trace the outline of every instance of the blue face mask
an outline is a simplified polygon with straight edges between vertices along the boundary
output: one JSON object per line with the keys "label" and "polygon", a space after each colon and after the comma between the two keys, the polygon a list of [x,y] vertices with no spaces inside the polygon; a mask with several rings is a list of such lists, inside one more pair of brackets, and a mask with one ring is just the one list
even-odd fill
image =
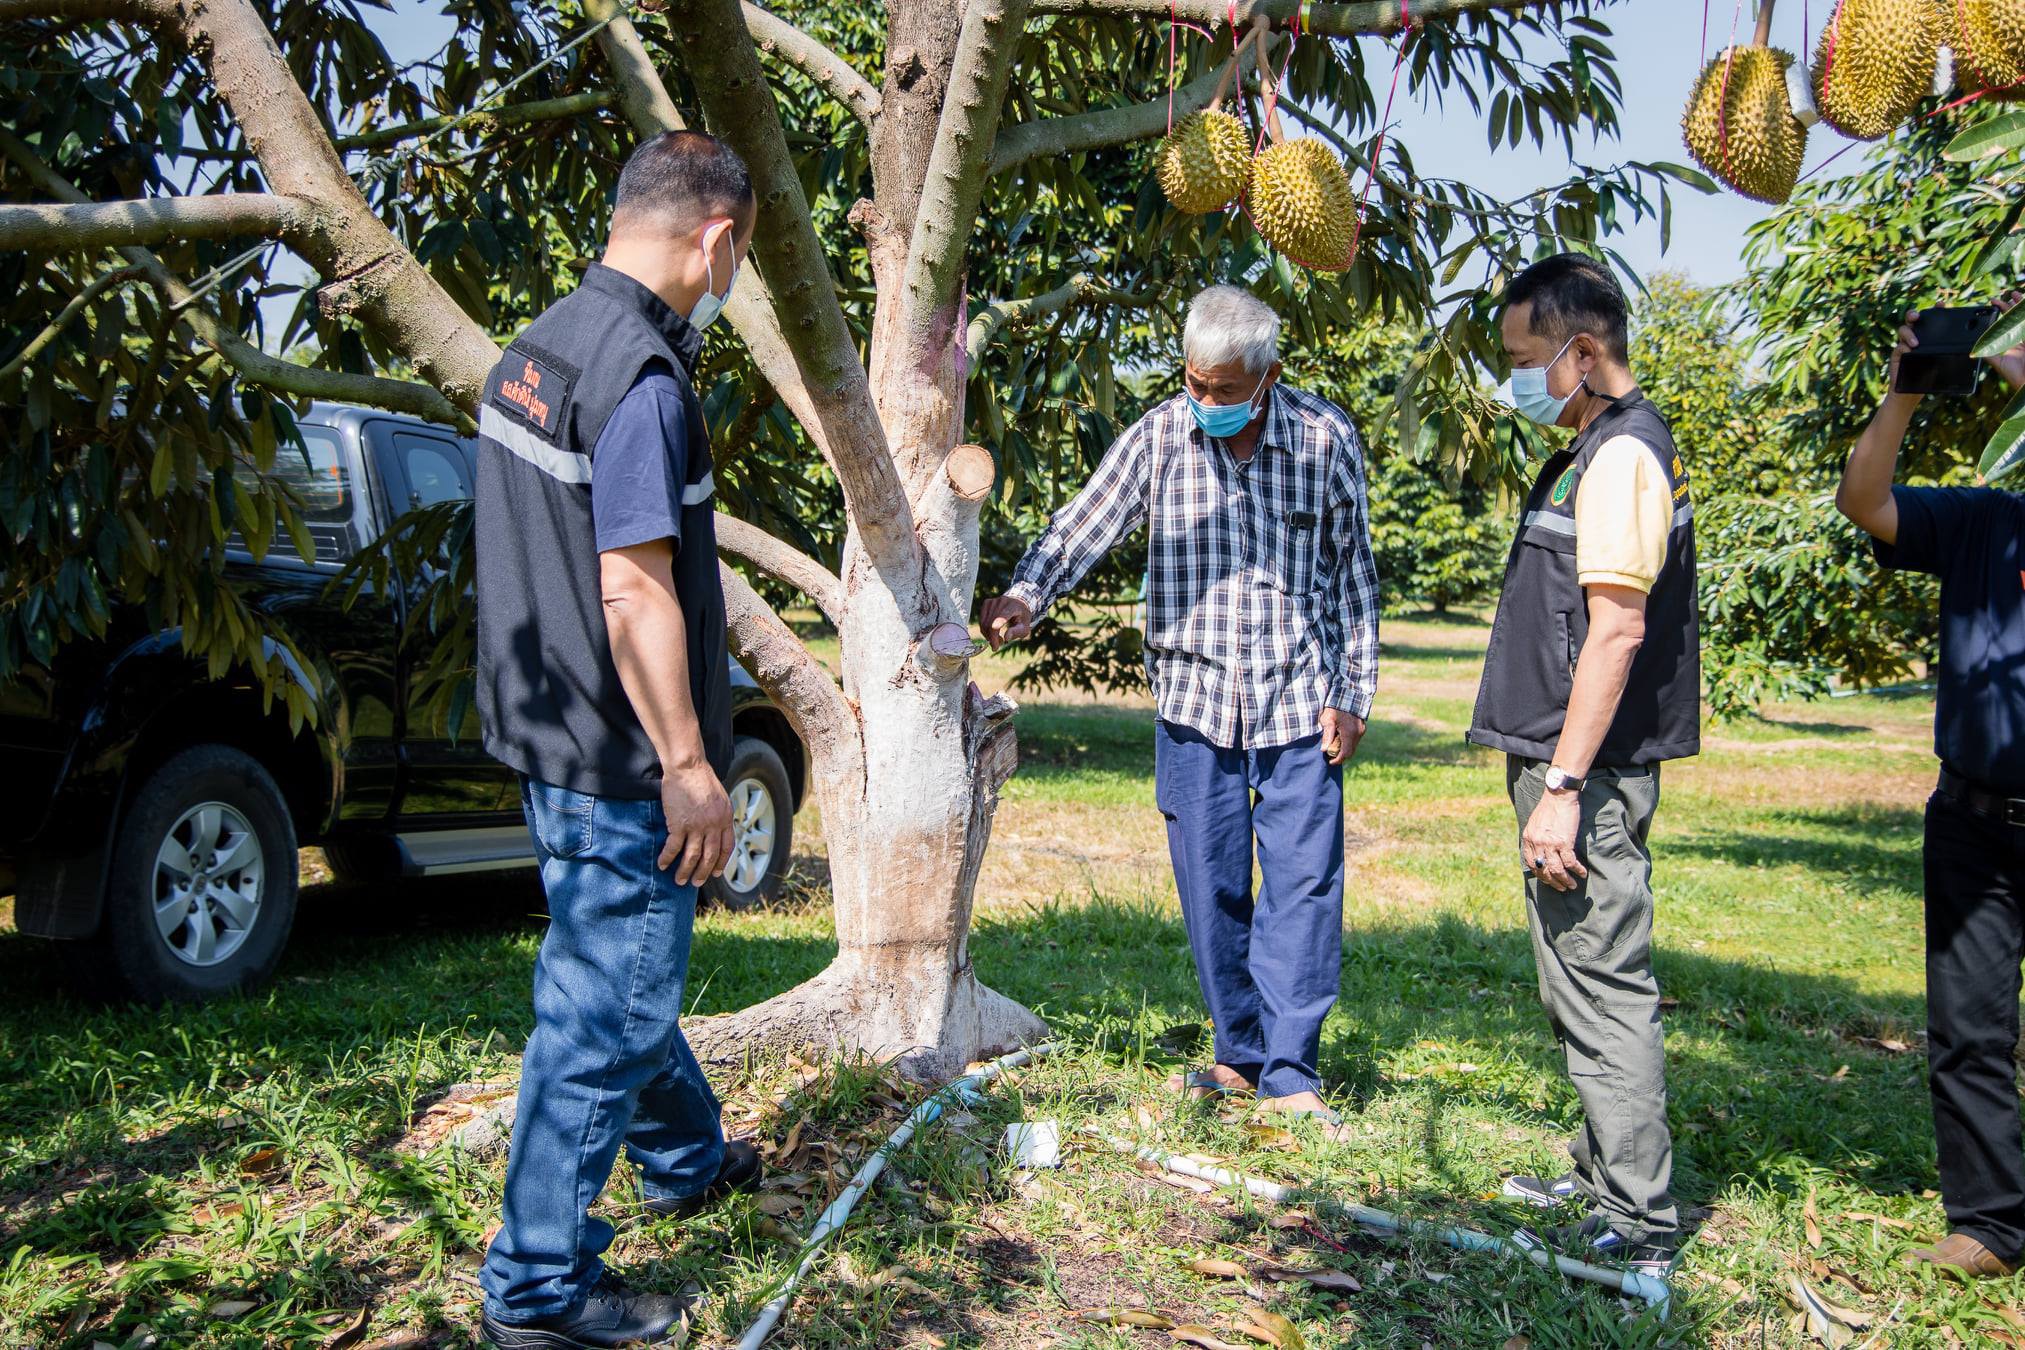
{"label": "blue face mask", "polygon": [[1255,415],[1254,401],[1265,384],[1266,377],[1262,375],[1259,385],[1245,402],[1228,405],[1215,405],[1204,403],[1191,394],[1187,395],[1189,407],[1199,427],[1209,436],[1224,440],[1242,432]]}
{"label": "blue face mask", "polygon": [[1573,340],[1572,336],[1548,363],[1539,367],[1514,368],[1507,379],[1498,389],[1496,397],[1530,420],[1545,426],[1554,426],[1573,397],[1584,386],[1581,380],[1567,396],[1555,397],[1548,389],[1548,373],[1567,351]]}
{"label": "blue face mask", "polygon": [[729,282],[722,296],[715,293],[714,270],[711,259],[712,248],[707,246],[705,251],[706,273],[706,289],[688,316],[690,324],[700,331],[708,328],[720,315],[736,282],[738,264],[734,253]]}

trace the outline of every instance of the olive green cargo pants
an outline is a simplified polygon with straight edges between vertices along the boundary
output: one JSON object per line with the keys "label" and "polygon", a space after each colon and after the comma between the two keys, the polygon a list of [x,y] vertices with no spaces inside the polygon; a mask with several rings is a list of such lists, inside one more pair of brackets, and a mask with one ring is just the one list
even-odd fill
{"label": "olive green cargo pants", "polygon": [[[1658,987],[1650,961],[1654,905],[1648,837],[1659,794],[1657,766],[1645,770],[1593,770],[1581,795],[1581,817],[1576,850],[1589,875],[1572,891],[1562,892],[1526,872],[1526,898],[1541,998],[1584,1111],[1584,1125],[1569,1145],[1577,1186],[1614,1229],[1634,1241],[1671,1238],[1679,1226],[1678,1212],[1670,1192],[1672,1148],[1666,1113],[1665,1070]],[[1545,763],[1510,756],[1507,782],[1521,832],[1544,791]]]}

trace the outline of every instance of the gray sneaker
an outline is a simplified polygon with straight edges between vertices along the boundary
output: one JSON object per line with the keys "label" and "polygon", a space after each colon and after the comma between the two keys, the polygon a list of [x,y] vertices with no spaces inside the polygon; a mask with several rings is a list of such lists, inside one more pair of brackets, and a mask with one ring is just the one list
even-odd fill
{"label": "gray sneaker", "polygon": [[1573,1170],[1549,1180],[1532,1176],[1512,1176],[1505,1179],[1501,1194],[1506,1197],[1517,1199],[1532,1207],[1547,1210],[1556,1209],[1577,1199],[1580,1193]]}

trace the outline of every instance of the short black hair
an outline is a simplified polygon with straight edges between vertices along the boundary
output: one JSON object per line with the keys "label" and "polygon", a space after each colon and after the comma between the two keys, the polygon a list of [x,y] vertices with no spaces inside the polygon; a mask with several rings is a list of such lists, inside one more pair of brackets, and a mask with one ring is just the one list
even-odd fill
{"label": "short black hair", "polygon": [[721,140],[700,132],[681,130],[660,133],[638,145],[623,167],[615,191],[613,228],[638,228],[649,223],[671,235],[685,234],[711,218],[731,217],[740,233],[750,224],[755,204],[750,174],[741,157]]}
{"label": "short black hair", "polygon": [[1608,266],[1584,254],[1562,253],[1541,260],[1525,268],[1509,283],[1505,295],[1506,308],[1530,301],[1532,305],[1528,326],[1530,332],[1562,343],[1582,332],[1601,340],[1617,361],[1629,360],[1629,304],[1622,288]]}

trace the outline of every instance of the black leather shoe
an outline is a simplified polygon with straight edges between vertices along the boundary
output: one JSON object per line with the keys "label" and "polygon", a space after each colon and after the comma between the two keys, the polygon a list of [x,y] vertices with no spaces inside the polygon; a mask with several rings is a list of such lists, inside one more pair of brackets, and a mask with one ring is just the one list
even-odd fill
{"label": "black leather shoe", "polygon": [[606,1273],[575,1312],[515,1323],[496,1319],[488,1309],[482,1316],[483,1337],[500,1350],[574,1350],[578,1347],[604,1348],[668,1343],[694,1301],[670,1295],[630,1292],[617,1279]]}
{"label": "black leather shoe", "polygon": [[764,1168],[756,1147],[747,1140],[728,1141],[716,1178],[699,1194],[687,1197],[649,1199],[642,1206],[646,1213],[655,1217],[691,1218],[732,1193],[756,1190],[763,1176]]}

